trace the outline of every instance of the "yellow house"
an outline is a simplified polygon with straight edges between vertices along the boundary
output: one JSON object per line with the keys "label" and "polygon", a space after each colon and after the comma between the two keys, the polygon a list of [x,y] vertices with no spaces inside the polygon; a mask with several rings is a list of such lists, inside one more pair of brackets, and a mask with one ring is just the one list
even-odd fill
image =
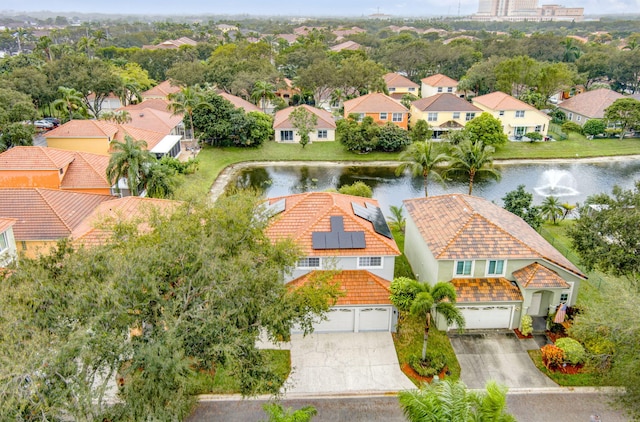
{"label": "yellow house", "polygon": [[9,218],[0,218],[0,268],[4,267],[11,263],[17,256],[16,244],[13,232],[13,227],[17,221],[17,220]]}
{"label": "yellow house", "polygon": [[534,107],[500,91],[477,97],[472,100],[474,105],[489,113],[501,121],[505,133],[510,140],[521,140],[526,133],[537,132],[546,138],[551,117]]}
{"label": "yellow house", "polygon": [[404,95],[409,94],[416,95],[414,96],[418,97],[419,91],[420,86],[406,77],[396,73],[388,73],[383,76],[389,95],[393,98],[397,100],[401,100]]}
{"label": "yellow house", "polygon": [[411,112],[410,123],[413,127],[418,120],[425,120],[433,131],[433,139],[440,139],[450,131],[463,129],[466,123],[482,113],[481,109],[473,105],[467,101],[453,94],[446,93],[442,93],[414,101],[411,106]]}

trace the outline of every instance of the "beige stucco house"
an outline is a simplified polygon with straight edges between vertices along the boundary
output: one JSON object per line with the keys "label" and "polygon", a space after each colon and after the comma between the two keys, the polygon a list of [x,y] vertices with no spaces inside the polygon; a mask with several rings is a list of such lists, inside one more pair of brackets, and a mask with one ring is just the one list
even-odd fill
{"label": "beige stucco house", "polygon": [[411,106],[411,112],[410,123],[413,127],[418,120],[423,120],[427,122],[432,130],[434,139],[440,139],[450,131],[462,129],[466,123],[482,113],[482,109],[478,108],[467,101],[453,94],[446,93],[442,93],[414,101]]}
{"label": "beige stucco house", "polygon": [[423,98],[442,93],[456,94],[457,92],[458,81],[455,80],[443,74],[435,74],[421,80],[421,95]]}
{"label": "beige stucco house", "polygon": [[473,105],[492,115],[501,121],[505,133],[510,140],[520,140],[526,133],[537,132],[546,138],[551,118],[547,114],[524,102],[502,92],[497,91],[489,94],[473,98]]}

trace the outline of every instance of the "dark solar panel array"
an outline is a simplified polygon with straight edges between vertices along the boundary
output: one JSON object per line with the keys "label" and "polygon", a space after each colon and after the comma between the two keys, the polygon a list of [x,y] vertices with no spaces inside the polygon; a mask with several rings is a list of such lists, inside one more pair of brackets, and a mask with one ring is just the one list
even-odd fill
{"label": "dark solar panel array", "polygon": [[312,232],[312,245],[313,249],[360,249],[365,248],[365,239],[363,231],[349,232],[344,231],[344,222],[342,216],[330,216],[331,232]]}
{"label": "dark solar panel array", "polygon": [[372,223],[374,230],[379,234],[391,239],[393,239],[392,235],[386,220],[380,208],[371,204],[365,202],[366,208],[354,202],[351,203],[355,215],[364,219]]}
{"label": "dark solar panel array", "polygon": [[284,211],[285,210],[286,202],[285,198],[283,198],[267,206],[266,209],[267,216],[270,217],[280,213]]}

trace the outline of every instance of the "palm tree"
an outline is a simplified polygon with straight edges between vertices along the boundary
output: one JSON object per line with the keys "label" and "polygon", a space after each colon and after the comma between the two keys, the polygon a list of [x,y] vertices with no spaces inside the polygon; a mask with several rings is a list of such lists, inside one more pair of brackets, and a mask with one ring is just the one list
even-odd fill
{"label": "palm tree", "polygon": [[563,203],[561,205],[563,212],[562,216],[562,220],[566,219],[571,212],[576,208],[577,208],[577,204]]}
{"label": "palm tree", "polygon": [[194,139],[193,113],[195,109],[210,106],[204,99],[203,93],[199,89],[190,87],[184,87],[178,92],[169,95],[169,99],[172,101],[169,106],[173,113],[173,115],[186,114],[189,116],[191,135],[190,139]]}
{"label": "palm tree", "polygon": [[147,196],[153,198],[168,198],[172,196],[175,191],[175,178],[174,180],[175,171],[167,165],[162,164],[162,162],[155,162],[149,166],[145,175],[145,179],[144,181],[147,192]]}
{"label": "palm tree", "polygon": [[403,214],[404,208],[403,210],[403,205],[399,206],[390,205],[391,218],[389,220],[389,224],[400,232],[404,233],[406,226],[406,219]]}
{"label": "palm tree", "polygon": [[396,168],[396,175],[398,175],[408,168],[411,172],[413,176],[422,176],[425,196],[428,197],[428,178],[430,175],[438,181],[443,181],[442,175],[433,170],[438,164],[450,160],[449,156],[443,153],[439,153],[433,142],[427,141],[413,143],[409,148],[401,153],[399,157],[400,161],[404,161]]}
{"label": "palm tree", "polygon": [[491,146],[484,146],[482,141],[471,142],[467,140],[453,146],[450,153],[451,159],[449,167],[444,174],[447,178],[450,174],[464,174],[469,176],[469,187],[468,194],[471,195],[475,178],[478,175],[486,175],[500,181],[501,176],[500,172],[493,167],[493,158],[492,153],[496,150]]}
{"label": "palm tree", "polygon": [[399,395],[399,402],[405,416],[410,422],[426,421],[439,422],[459,421],[464,422],[468,421],[485,422],[515,422],[516,420],[511,414],[507,413],[506,398],[507,388],[499,385],[494,381],[489,381],[485,387],[485,391],[481,392],[467,390],[466,385],[461,381],[445,380],[441,382],[425,385],[419,390],[402,391]]}
{"label": "palm tree", "polygon": [[582,54],[582,50],[575,44],[575,40],[571,38],[567,37],[560,43],[564,47],[563,60],[565,62],[572,63],[576,61]]}
{"label": "palm tree", "polygon": [[563,208],[559,201],[557,197],[551,196],[547,196],[543,201],[540,207],[541,216],[547,220],[551,220],[553,224],[557,224],[557,219],[563,215]]}
{"label": "palm tree", "polygon": [[[111,155],[107,169],[107,177],[110,183],[117,184],[120,179],[126,178],[128,187],[131,195],[136,196],[139,194],[139,187],[144,185],[148,168],[156,158],[147,150],[147,143],[143,140],[134,140],[130,135],[125,135],[125,142],[121,142],[114,140],[111,144],[113,151]],[[120,187],[117,187],[118,192]]]}
{"label": "palm tree", "polygon": [[391,294],[390,299],[394,306],[401,311],[408,311],[411,315],[423,316],[425,319],[425,327],[423,339],[422,360],[426,360],[427,343],[431,320],[432,312],[441,315],[445,318],[448,325],[455,323],[460,329],[464,327],[465,323],[464,317],[459,309],[455,306],[456,298],[456,293],[452,284],[447,282],[439,282],[433,285],[426,283],[421,283],[415,280],[404,277],[398,277],[391,283]]}
{"label": "palm tree", "polygon": [[275,99],[275,86],[269,82],[263,81],[256,81],[254,85],[253,89],[251,93],[251,99],[257,103],[259,100],[261,103],[263,112],[266,113],[266,101]]}
{"label": "palm tree", "polygon": [[80,111],[84,110],[86,113],[86,107],[82,93],[73,88],[69,88],[62,86],[58,87],[58,91],[61,95],[61,97],[53,102],[53,107],[58,110],[63,111],[69,115],[69,120],[73,120],[74,111]]}

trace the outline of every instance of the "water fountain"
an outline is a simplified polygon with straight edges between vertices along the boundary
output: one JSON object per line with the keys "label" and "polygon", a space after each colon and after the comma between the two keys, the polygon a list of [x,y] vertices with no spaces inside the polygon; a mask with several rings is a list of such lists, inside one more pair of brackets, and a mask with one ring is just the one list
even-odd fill
{"label": "water fountain", "polygon": [[552,169],[544,171],[540,177],[538,184],[534,189],[537,194],[546,197],[552,196],[556,197],[571,196],[580,194],[576,188],[577,185],[576,180],[572,173],[566,170]]}

